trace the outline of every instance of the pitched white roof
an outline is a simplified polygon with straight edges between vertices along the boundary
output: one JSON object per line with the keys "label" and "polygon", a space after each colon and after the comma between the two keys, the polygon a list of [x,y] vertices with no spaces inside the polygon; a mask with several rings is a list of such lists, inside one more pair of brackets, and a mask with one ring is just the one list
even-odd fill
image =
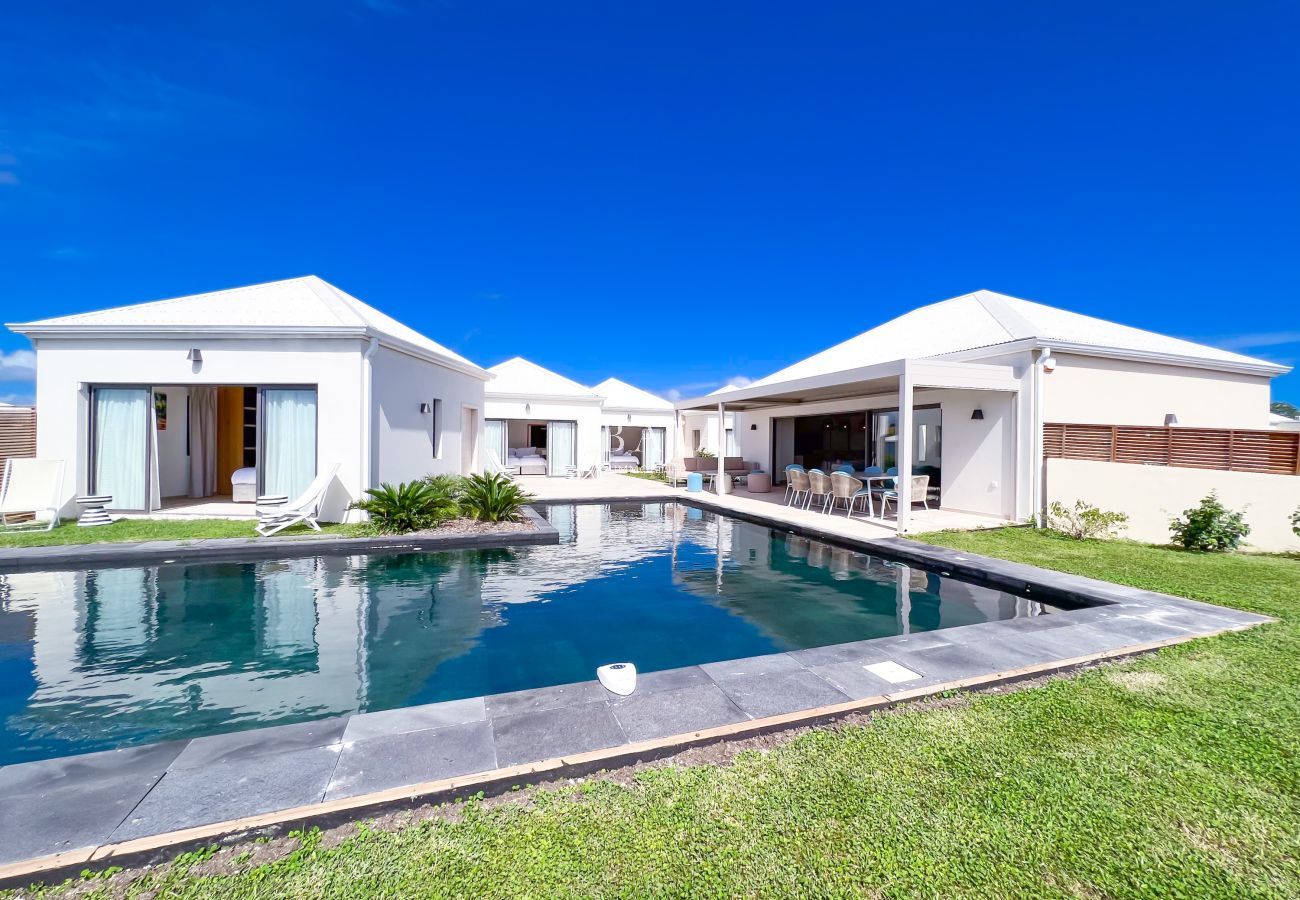
{"label": "pitched white roof", "polygon": [[1279,414],[1270,412],[1269,417],[1269,421],[1270,425],[1281,425],[1300,424],[1300,419],[1296,419]]}
{"label": "pitched white roof", "polygon": [[565,398],[581,401],[598,402],[602,396],[572,380],[520,357],[516,357],[491,367],[487,370],[495,376],[487,387],[487,394],[532,397]]}
{"label": "pitched white roof", "polygon": [[605,408],[610,409],[626,409],[649,410],[655,409],[669,411],[674,409],[673,404],[664,398],[611,377],[590,389],[605,398]]}
{"label": "pitched white roof", "polygon": [[10,325],[11,330],[25,334],[72,334],[96,336],[126,333],[167,333],[201,331],[247,334],[355,334],[375,337],[486,378],[486,371],[461,356],[314,275],[309,276]]}
{"label": "pitched white roof", "polygon": [[752,383],[756,387],[898,360],[933,357],[1029,339],[1060,346],[1062,352],[1072,346],[1115,351],[1117,355],[1133,355],[1167,361],[1184,360],[1214,368],[1216,363],[1228,369],[1241,367],[1271,369],[1280,374],[1288,368],[1254,358],[989,291],[982,290],[919,308]]}

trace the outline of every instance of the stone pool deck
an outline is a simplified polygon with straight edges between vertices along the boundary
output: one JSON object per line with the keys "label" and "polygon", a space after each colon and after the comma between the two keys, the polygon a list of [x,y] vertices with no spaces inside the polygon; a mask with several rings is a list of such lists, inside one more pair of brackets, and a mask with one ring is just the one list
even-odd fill
{"label": "stone pool deck", "polygon": [[673,754],[686,747],[817,722],[945,691],[981,687],[1047,674],[1267,622],[1262,616],[893,538],[854,547],[1019,591],[1048,603],[1085,600],[1098,605],[1068,611],[642,674],[632,697],[618,698],[593,681],[0,767],[0,884],[16,885],[74,874],[82,869],[137,863],[252,831],[337,823],[398,807],[592,772]]}
{"label": "stone pool deck", "polygon": [[532,530],[474,534],[426,534],[422,535],[349,537],[318,535],[199,539],[168,541],[110,542],[0,548],[0,572],[144,565],[177,562],[250,561],[323,555],[428,552],[457,549],[483,549],[516,546],[556,544],[559,538],[556,529],[531,507],[526,507],[523,514],[534,526]]}

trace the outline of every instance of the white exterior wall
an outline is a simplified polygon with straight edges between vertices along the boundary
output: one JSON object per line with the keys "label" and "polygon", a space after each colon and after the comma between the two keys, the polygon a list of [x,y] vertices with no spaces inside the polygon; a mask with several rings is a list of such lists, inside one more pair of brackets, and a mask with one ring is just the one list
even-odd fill
{"label": "white exterior wall", "polygon": [[1269,426],[1270,379],[1266,377],[1077,355],[1055,354],[1057,370],[1044,376],[1044,413],[1046,422],[1163,426],[1166,413],[1175,413],[1181,426],[1254,429],[1265,429]]}
{"label": "white exterior wall", "polygon": [[[326,500],[322,518],[332,521],[343,520],[349,503],[360,495],[362,444],[366,438],[361,419],[362,372],[361,353],[365,343],[355,340],[311,340],[207,339],[193,336],[179,339],[104,339],[42,338],[35,341],[37,360],[38,456],[67,460],[63,514],[71,516],[78,512],[72,498],[88,489],[89,385],[314,385],[318,392],[318,460],[320,465],[341,464],[337,479]],[[204,360],[197,372],[186,357],[189,347],[200,347]]]}
{"label": "white exterior wall", "polygon": [[[941,507],[1017,520],[1028,516],[1031,503],[1027,475],[1029,468],[1020,454],[1017,419],[1020,394],[992,391],[919,389],[914,392],[914,406],[939,404],[942,416],[942,479],[940,499]],[[860,412],[897,407],[897,392],[851,399],[809,403],[736,413],[736,433],[744,458],[772,472],[772,419],[778,418]],[[984,420],[971,420],[971,414],[978,405],[984,412]]]}
{"label": "white exterior wall", "polygon": [[1231,510],[1245,510],[1245,522],[1252,527],[1246,541],[1252,549],[1276,552],[1300,550],[1300,540],[1292,532],[1288,517],[1300,506],[1300,476],[1218,471],[1202,469],[1149,466],[1067,459],[1047,460],[1047,494],[1049,501],[1059,501],[1070,507],[1079,498],[1102,509],[1126,513],[1131,519],[1121,537],[1162,544],[1171,541],[1169,522],[1197,504],[1212,490],[1217,490],[1220,500]]}
{"label": "white exterior wall", "polygon": [[[701,449],[712,453],[716,456],[723,456],[725,448],[718,446],[718,429],[716,412],[711,413],[682,411],[680,429],[678,437],[679,445],[675,458],[679,459],[692,454],[691,431],[701,430]],[[738,415],[727,411],[725,428],[737,428]],[[744,450],[746,444],[740,443],[741,449]]]}
{"label": "white exterior wall", "polygon": [[[371,462],[372,484],[406,482],[431,474],[471,474],[462,470],[462,410],[467,407],[478,410],[476,444],[481,446],[484,399],[484,382],[478,378],[381,346],[372,359],[372,424],[374,440]],[[434,413],[420,413],[420,403],[434,404],[439,399],[438,447],[434,447]],[[474,471],[481,471],[481,461],[476,461]]]}
{"label": "white exterior wall", "polygon": [[485,419],[521,420],[526,422],[573,421],[577,423],[576,463],[580,469],[599,465],[603,457],[601,445],[601,427],[602,415],[600,402],[581,403],[553,400],[494,397],[489,393],[485,399]]}

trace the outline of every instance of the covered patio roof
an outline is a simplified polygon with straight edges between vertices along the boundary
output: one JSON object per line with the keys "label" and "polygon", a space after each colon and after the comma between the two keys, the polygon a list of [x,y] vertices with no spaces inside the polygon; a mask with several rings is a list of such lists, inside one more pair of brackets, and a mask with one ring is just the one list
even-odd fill
{"label": "covered patio roof", "polygon": [[1021,386],[1013,366],[928,359],[901,359],[858,368],[771,383],[758,384],[677,402],[678,411],[717,409],[721,404],[732,411],[861,397],[898,390],[905,375],[912,388],[941,388],[1016,392]]}

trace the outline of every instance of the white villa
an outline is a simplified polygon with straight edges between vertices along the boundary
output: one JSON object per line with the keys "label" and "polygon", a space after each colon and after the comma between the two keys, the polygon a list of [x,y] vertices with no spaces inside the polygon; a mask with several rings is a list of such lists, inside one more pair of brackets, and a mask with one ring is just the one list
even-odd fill
{"label": "white villa", "polygon": [[[251,514],[251,499],[262,493],[293,493],[327,466],[340,466],[323,517],[338,520],[367,487],[432,474],[503,468],[515,476],[570,476],[667,465],[710,451],[722,476],[728,462],[768,472],[779,487],[788,464],[865,474],[871,467],[902,472],[892,516],[875,521],[901,533],[934,522],[920,505],[993,523],[1040,517],[1052,500],[1083,500],[1130,514],[1132,537],[1166,540],[1168,520],[1215,488],[1229,506],[1251,508],[1256,547],[1294,545],[1286,519],[1300,501],[1300,436],[1269,420],[1270,381],[1288,367],[985,290],[914,310],[743,387],[730,387],[674,404],[613,377],[591,388],[519,357],[485,370],[314,276],[9,326],[32,340],[37,356],[38,456],[67,461],[64,514],[74,514],[77,495],[111,493],[115,511]],[[718,476],[716,490],[725,494],[732,480]]]}
{"label": "white villa", "polygon": [[90,493],[112,495],[111,509],[134,513],[185,510],[221,515],[252,515],[252,501],[260,494],[297,495],[314,479],[318,467],[340,466],[322,514],[331,521],[345,519],[348,504],[380,481],[403,481],[434,473],[470,471],[477,465],[487,371],[315,276],[287,280],[8,326],[31,340],[37,355],[38,456],[66,460],[65,515],[76,515],[75,497]]}
{"label": "white villa", "polygon": [[[1300,504],[1300,478],[1280,496],[1249,483],[1266,471],[1203,471],[1207,478],[1185,489],[1159,481],[1151,466],[1114,466],[1103,456],[1122,427],[1157,429],[1158,450],[1198,436],[1198,429],[1258,431],[1268,428],[1270,380],[1290,370],[1277,364],[987,291],[978,291],[914,310],[741,388],[678,402],[683,415],[712,413],[712,427],[731,416],[739,454],[778,475],[791,463],[824,468],[877,466],[928,475],[931,505],[1007,521],[1024,521],[1038,515],[1049,499],[1086,498],[1106,508],[1132,511],[1139,536],[1158,520],[1165,539],[1168,514],[1180,512],[1216,486],[1230,503],[1276,504],[1279,529],[1286,520],[1280,507]],[[1071,426],[1090,426],[1107,444],[1085,454],[1045,447],[1046,439],[1072,444]],[[900,479],[897,529],[907,531],[912,513],[911,479]],[[1149,463],[1179,466],[1153,451]]]}

